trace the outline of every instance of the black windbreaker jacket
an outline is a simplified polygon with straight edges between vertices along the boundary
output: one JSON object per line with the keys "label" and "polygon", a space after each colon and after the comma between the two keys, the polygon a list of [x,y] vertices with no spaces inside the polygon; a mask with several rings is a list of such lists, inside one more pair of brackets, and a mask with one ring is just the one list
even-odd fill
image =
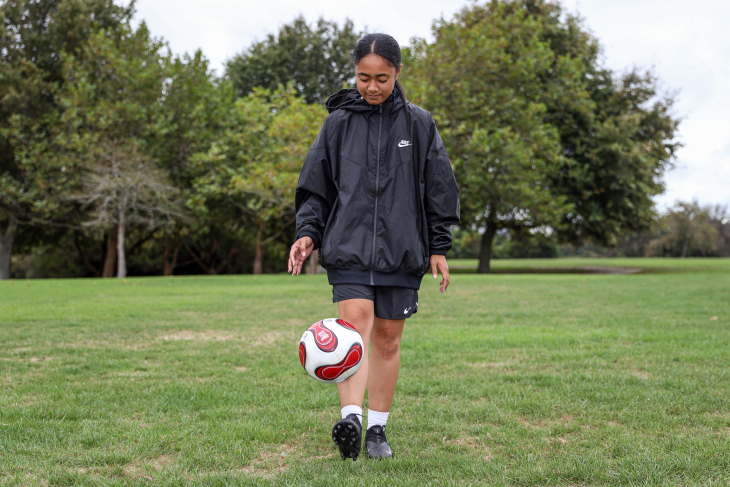
{"label": "black windbreaker jacket", "polygon": [[408,113],[397,89],[381,105],[371,105],[361,97],[356,89],[342,90],[327,101],[328,115],[305,160],[295,193],[296,237],[310,236],[319,252],[319,261],[327,271],[329,284],[361,284],[419,289],[422,277],[429,270],[431,254],[446,254],[452,243],[450,226],[459,222],[459,192],[444,145],[428,112],[410,103]]}

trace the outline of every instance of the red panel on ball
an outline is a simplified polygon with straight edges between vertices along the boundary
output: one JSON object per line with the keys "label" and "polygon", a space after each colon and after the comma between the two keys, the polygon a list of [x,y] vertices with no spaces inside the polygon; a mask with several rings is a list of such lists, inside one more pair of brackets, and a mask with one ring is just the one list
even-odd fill
{"label": "red panel on ball", "polygon": [[306,350],[303,342],[300,342],[299,347],[299,355],[300,361],[302,366],[305,367],[306,355]]}
{"label": "red panel on ball", "polygon": [[336,335],[324,325],[323,321],[320,321],[309,327],[308,331],[312,332],[315,339],[315,342],[318,348],[324,352],[331,352],[336,349],[338,342]]}
{"label": "red panel on ball", "polygon": [[315,371],[316,376],[323,380],[333,380],[337,378],[360,362],[362,355],[362,348],[359,343],[355,343],[350,349],[344,359],[337,364],[318,367]]}
{"label": "red panel on ball", "polygon": [[349,329],[356,331],[358,330],[352,325],[344,320],[340,319],[337,319],[336,322],[342,326]]}

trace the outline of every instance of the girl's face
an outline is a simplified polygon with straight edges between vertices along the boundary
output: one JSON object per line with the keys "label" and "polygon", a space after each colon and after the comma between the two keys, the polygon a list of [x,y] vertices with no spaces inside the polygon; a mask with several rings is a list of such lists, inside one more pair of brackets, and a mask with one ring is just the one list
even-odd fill
{"label": "girl's face", "polygon": [[371,53],[361,59],[355,67],[357,84],[357,88],[360,94],[366,101],[372,105],[379,105],[389,97],[393,91],[396,79],[402,68],[402,64],[399,65],[397,72],[395,67],[391,67],[386,59],[376,53]]}

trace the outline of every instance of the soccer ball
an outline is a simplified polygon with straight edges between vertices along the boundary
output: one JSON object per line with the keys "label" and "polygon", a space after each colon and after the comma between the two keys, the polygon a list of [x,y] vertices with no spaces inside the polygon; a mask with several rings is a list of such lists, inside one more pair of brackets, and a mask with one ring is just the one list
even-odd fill
{"label": "soccer ball", "polygon": [[309,375],[322,382],[329,383],[340,383],[356,373],[360,366],[364,347],[361,335],[352,325],[341,319],[328,318],[317,322],[308,328],[304,333],[299,344],[299,356],[301,364]]}

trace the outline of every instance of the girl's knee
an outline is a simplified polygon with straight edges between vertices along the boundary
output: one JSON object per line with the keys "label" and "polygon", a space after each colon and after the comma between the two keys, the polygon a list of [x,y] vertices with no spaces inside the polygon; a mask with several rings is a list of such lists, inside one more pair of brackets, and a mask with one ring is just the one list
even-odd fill
{"label": "girl's knee", "polygon": [[381,329],[372,331],[370,339],[372,346],[377,348],[384,356],[391,356],[397,353],[399,350],[401,338],[401,334],[396,330],[384,330]]}

